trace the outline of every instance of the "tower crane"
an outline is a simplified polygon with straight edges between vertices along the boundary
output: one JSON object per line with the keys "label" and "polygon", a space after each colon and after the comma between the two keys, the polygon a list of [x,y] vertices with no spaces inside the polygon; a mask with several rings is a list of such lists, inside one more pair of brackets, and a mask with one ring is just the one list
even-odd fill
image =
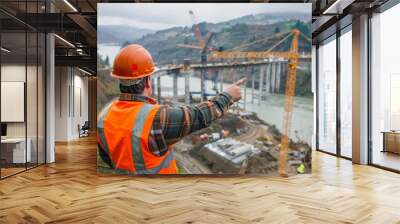
{"label": "tower crane", "polygon": [[195,34],[197,38],[199,43],[199,47],[204,48],[205,42],[201,35],[200,27],[199,26],[196,18],[193,11],[191,10],[190,9],[189,14],[193,24],[195,24]]}
{"label": "tower crane", "polygon": [[[213,33],[211,32],[208,33],[206,39],[203,39],[200,29],[199,25],[193,11],[191,9],[189,12],[194,28],[194,32],[196,37],[198,41],[198,45],[179,44],[176,46],[186,48],[197,49],[201,51],[201,64],[205,65],[207,62],[207,55],[209,51],[214,49],[209,48],[209,45],[213,36]],[[202,69],[201,72],[201,96],[202,100],[206,100],[206,95],[205,91],[204,80],[207,73],[206,69]]]}
{"label": "tower crane", "polygon": [[279,154],[279,175],[287,177],[287,158],[288,150],[290,142],[288,135],[290,134],[292,118],[294,96],[295,94],[296,80],[296,76],[298,61],[298,44],[299,30],[295,29],[293,32],[293,38],[289,54],[288,74],[287,78],[285,95],[285,104],[284,109],[282,129],[281,142],[281,146]]}
{"label": "tower crane", "polygon": [[[298,42],[300,34],[305,39],[310,41],[308,37],[303,34],[297,29],[293,29],[290,33],[289,31],[284,38],[275,44],[269,49],[267,51],[257,52],[252,52],[230,51],[225,52],[215,51],[211,52],[211,57],[216,58],[234,59],[235,58],[247,58],[251,59],[262,58],[285,58],[289,60],[288,67],[288,72],[286,84],[284,109],[283,118],[281,140],[279,156],[279,166],[278,171],[281,176],[287,177],[287,158],[288,150],[290,143],[289,135],[291,130],[292,116],[294,99],[296,83],[296,77],[298,62],[299,55],[298,50]],[[275,47],[282,43],[291,36],[294,36],[291,42],[291,46],[289,51],[281,52],[272,51]],[[242,45],[236,48],[241,48],[270,38],[272,37],[267,38]]]}
{"label": "tower crane", "polygon": [[195,16],[193,11],[191,10],[190,9],[189,13],[192,23],[192,24],[194,27],[194,33],[198,42],[198,45],[182,44],[178,44],[177,46],[179,47],[190,48],[194,49],[203,50],[208,47],[209,46],[207,46],[212,36],[212,33],[208,33],[206,38],[205,39],[202,37],[200,27]]}
{"label": "tower crane", "polygon": [[[281,176],[286,177],[288,176],[287,169],[287,157],[290,144],[289,136],[291,129],[293,108],[296,83],[296,79],[299,54],[298,51],[298,44],[299,36],[301,36],[308,41],[312,40],[295,28],[289,32],[285,33],[278,33],[273,36],[251,42],[234,48],[235,51],[218,51],[214,49],[208,48],[208,46],[212,37],[212,33],[209,33],[208,37],[205,41],[201,35],[200,29],[197,23],[196,19],[192,10],[190,10],[189,13],[195,28],[194,32],[198,40],[198,46],[194,45],[188,45],[180,44],[179,47],[183,47],[201,50],[201,63],[204,64],[207,62],[207,52],[210,52],[210,59],[226,59],[245,58],[255,60],[253,59],[278,58],[285,58],[289,60],[288,67],[288,73],[286,82],[284,110],[282,124],[282,130],[279,157],[279,164],[278,171]],[[274,37],[283,37],[283,38],[266,51],[256,52],[249,52],[237,51],[236,49],[242,48]],[[272,51],[278,46],[290,37],[293,37],[289,51]],[[202,84],[206,71],[202,70],[201,74]],[[203,100],[205,96],[204,85],[201,87]]]}

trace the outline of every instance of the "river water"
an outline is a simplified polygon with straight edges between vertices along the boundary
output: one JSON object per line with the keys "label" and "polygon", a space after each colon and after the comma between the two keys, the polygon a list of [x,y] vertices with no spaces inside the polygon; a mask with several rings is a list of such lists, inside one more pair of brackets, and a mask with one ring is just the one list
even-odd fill
{"label": "river water", "polygon": [[[292,126],[290,136],[293,140],[298,140],[298,138],[311,144],[311,142],[313,131],[313,99],[306,97],[294,97],[294,104],[292,122]],[[283,114],[285,95],[279,94],[269,94],[267,99],[258,104],[258,98],[254,98],[254,104],[252,103],[251,88],[247,88],[246,93],[247,101],[246,110],[257,113],[259,118],[270,124],[274,125],[279,129],[281,129],[282,125]],[[110,59],[111,64],[120,48],[119,46],[111,45],[105,45],[99,44],[98,53],[103,57],[108,56]],[[162,96],[173,96],[172,90],[173,80],[171,76],[162,76],[161,78]],[[192,76],[189,83],[190,87],[190,91],[194,91],[199,92],[201,88],[200,85],[200,79]],[[178,77],[178,95],[184,95],[184,77]],[[207,80],[205,83],[207,92],[211,90],[213,86],[212,81]],[[256,89],[253,91],[258,95],[258,90]],[[223,84],[224,88],[230,84]]]}

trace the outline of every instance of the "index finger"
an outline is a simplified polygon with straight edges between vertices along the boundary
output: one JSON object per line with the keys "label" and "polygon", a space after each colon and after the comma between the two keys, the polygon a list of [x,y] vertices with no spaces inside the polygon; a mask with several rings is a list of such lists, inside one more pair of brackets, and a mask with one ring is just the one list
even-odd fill
{"label": "index finger", "polygon": [[243,78],[239,80],[234,84],[237,85],[242,85],[246,80],[246,78]]}

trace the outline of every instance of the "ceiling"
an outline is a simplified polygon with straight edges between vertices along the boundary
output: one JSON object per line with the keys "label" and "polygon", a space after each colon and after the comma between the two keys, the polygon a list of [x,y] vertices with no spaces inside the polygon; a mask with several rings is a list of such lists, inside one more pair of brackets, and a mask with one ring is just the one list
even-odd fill
{"label": "ceiling", "polygon": [[[2,45],[13,50],[6,56],[17,59],[20,56],[26,55],[25,48],[25,31],[34,33],[53,32],[58,35],[55,38],[55,43],[56,65],[69,65],[80,67],[95,75],[96,71],[96,49],[97,51],[96,32],[97,21],[96,14],[96,5],[98,1],[90,0],[48,0],[46,5],[46,0],[1,0],[0,5],[0,20],[3,39]],[[28,43],[28,58],[32,58],[29,52],[35,51],[36,47]],[[31,39],[28,33],[28,40]]]}

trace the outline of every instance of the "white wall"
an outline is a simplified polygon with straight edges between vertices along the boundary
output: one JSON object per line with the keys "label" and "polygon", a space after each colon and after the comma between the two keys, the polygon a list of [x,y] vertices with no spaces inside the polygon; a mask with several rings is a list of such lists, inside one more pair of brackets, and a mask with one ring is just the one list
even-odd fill
{"label": "white wall", "polygon": [[[27,117],[26,121],[20,122],[7,122],[7,138],[25,138],[25,134],[29,140],[31,151],[32,149],[32,161],[36,163],[36,158],[39,158],[39,164],[44,162],[44,150],[45,145],[44,138],[45,133],[44,128],[45,123],[44,116],[44,83],[42,69],[39,65],[39,67],[28,65],[26,68],[25,64],[3,64],[1,67],[1,81],[18,82],[24,82],[26,85],[26,108],[24,105],[21,112],[26,113]],[[10,110],[10,108],[1,108],[1,110]],[[37,157],[37,152],[40,155]],[[6,95],[1,97],[7,97]]]}
{"label": "white wall", "polygon": [[[25,82],[25,76],[26,72],[25,69],[26,69],[25,65],[2,65],[1,68],[1,81],[16,81]],[[7,123],[7,136],[10,137],[25,137],[25,123],[23,122],[10,122],[12,123]],[[6,110],[6,108],[1,108],[1,110]]]}
{"label": "white wall", "polygon": [[69,115],[68,108],[69,107],[68,102],[69,98],[68,94],[69,90],[68,91],[70,81],[69,72],[69,68],[65,67],[56,67],[55,70],[55,141],[64,141],[68,140],[68,119]]}
{"label": "white wall", "polygon": [[[25,78],[26,74],[26,70],[27,68],[28,76],[27,101],[28,112],[27,116],[29,124],[28,123],[28,128],[35,126],[34,128],[36,131],[36,122],[37,118],[36,111],[37,102],[36,95],[36,80],[31,77],[33,73],[36,77],[36,66],[29,66],[25,67],[25,65],[11,64],[6,64],[1,66],[1,81],[11,81],[26,82]],[[8,137],[25,137],[25,122],[7,122],[8,126],[7,128],[7,132]],[[2,110],[7,110],[7,108],[2,108]],[[28,137],[30,137],[29,132],[28,133]]]}
{"label": "white wall", "polygon": [[55,124],[56,128],[55,139],[57,141],[67,141],[79,138],[78,125],[83,125],[88,119],[88,78],[81,72],[75,68],[69,67],[56,67],[56,76],[55,109]]}

